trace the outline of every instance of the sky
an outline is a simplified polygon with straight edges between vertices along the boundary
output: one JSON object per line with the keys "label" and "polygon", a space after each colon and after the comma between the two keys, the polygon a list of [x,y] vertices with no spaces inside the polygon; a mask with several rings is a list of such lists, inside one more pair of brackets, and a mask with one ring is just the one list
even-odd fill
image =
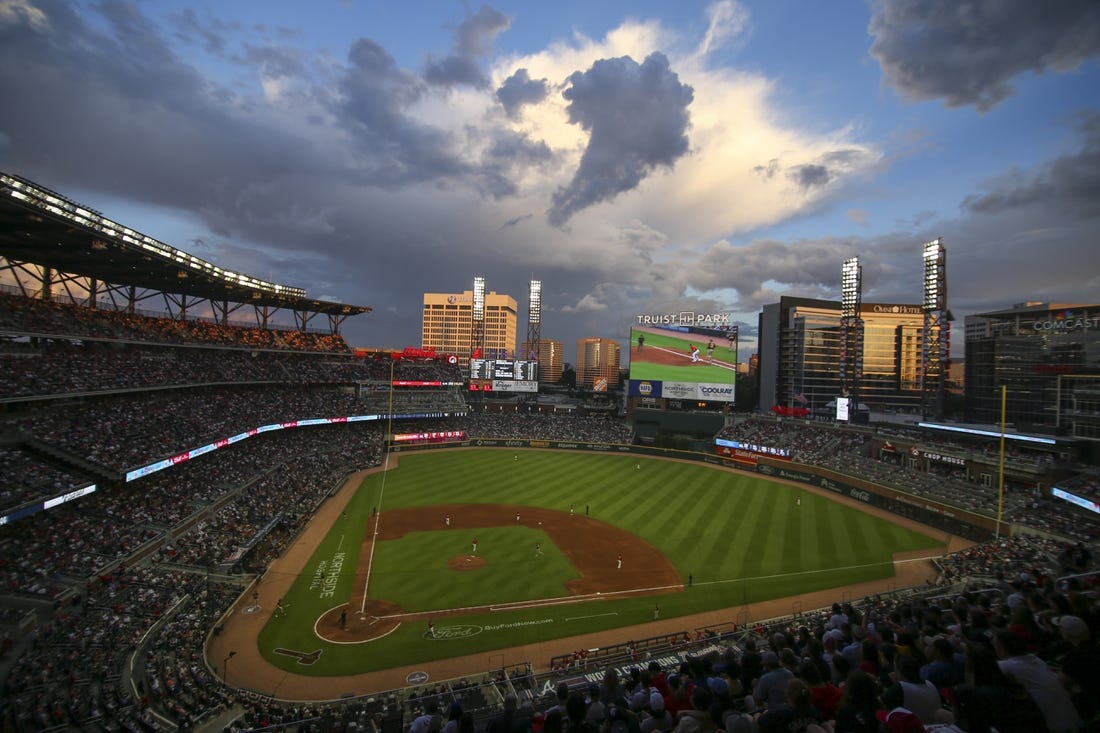
{"label": "sky", "polygon": [[420,345],[422,293],[470,291],[475,276],[519,301],[520,341],[525,337],[528,281],[543,282],[542,337],[562,341],[569,362],[580,337],[626,338],[638,313],[728,313],[741,327],[743,355],[754,352],[758,312],[784,295],[838,300],[842,262],[859,257],[865,303],[921,303],[923,243],[941,236],[947,252],[948,304],[959,331],[952,344],[958,357],[964,316],[1025,302],[1100,303],[1100,4],[1092,0],[939,0],[680,2],[645,0],[467,3],[449,0],[145,1],[0,0],[0,167],[101,211],[105,216],[223,267],[306,289],[308,296],[374,308],[342,324],[352,346],[395,348]]}

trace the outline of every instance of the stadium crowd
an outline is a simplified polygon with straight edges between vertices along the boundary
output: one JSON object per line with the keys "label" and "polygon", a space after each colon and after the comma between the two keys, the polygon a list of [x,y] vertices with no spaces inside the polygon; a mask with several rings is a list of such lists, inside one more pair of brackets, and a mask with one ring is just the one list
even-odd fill
{"label": "stadium crowd", "polygon": [[70,339],[104,339],[121,342],[144,341],[162,344],[180,344],[221,345],[252,349],[347,353],[349,349],[341,335],[292,329],[265,328],[216,323],[211,320],[167,318],[157,314],[142,314],[108,307],[90,308],[83,304],[25,297],[9,292],[0,291],[0,331],[29,336],[46,336]]}
{"label": "stadium crowd", "polygon": [[[718,438],[789,450],[793,462],[812,465],[895,489],[992,518],[996,517],[1000,505],[1004,521],[1016,522],[1084,542],[1095,542],[1100,536],[1100,518],[1019,481],[1005,481],[1003,496],[997,488],[967,479],[963,470],[956,465],[942,467],[932,464],[925,471],[897,459],[896,454],[870,455],[874,439],[906,437],[922,447],[928,445],[957,456],[967,456],[975,448],[934,435],[925,439],[922,434],[891,427],[867,429],[843,429],[824,424],[768,418],[751,418],[727,424],[718,434]],[[1093,486],[1100,483],[1085,467],[1079,465],[1077,476],[1065,485],[1080,486],[1081,495],[1088,496]],[[1050,459],[1028,456],[1017,450],[1013,460],[1031,466],[1050,464]]]}
{"label": "stadium crowd", "polygon": [[[389,380],[461,382],[453,365],[378,357],[352,359],[342,339],[100,311],[3,295],[0,329],[24,337],[47,334],[88,343],[39,339],[9,344],[0,358],[2,400],[8,403],[2,431],[0,512],[95,481],[101,491],[0,527],[0,593],[47,602],[30,637],[19,632],[20,614],[0,614],[5,636],[0,721],[14,731],[75,728],[155,730],[164,719],[185,730],[232,710],[234,731],[272,726],[308,730],[428,731],[506,733],[684,732],[797,730],[798,721],[849,731],[879,731],[879,713],[906,706],[926,725],[951,716],[963,731],[1011,731],[1014,720],[1030,721],[1028,730],[1078,730],[1096,714],[1098,675],[1082,675],[1082,663],[1098,670],[1096,587],[1075,575],[1094,571],[1088,544],[1098,533],[1063,505],[1023,486],[1011,493],[1010,516],[1078,542],[1019,535],[943,558],[944,583],[919,595],[881,599],[744,629],[719,652],[693,656],[675,669],[637,669],[620,684],[610,672],[604,685],[570,684],[553,700],[541,699],[529,670],[332,705],[291,705],[239,693],[221,684],[204,655],[205,636],[253,575],[262,573],[349,472],[380,463],[384,427],[380,421],[271,430],[125,484],[118,480],[124,471],[268,424],[363,413],[385,401],[397,414],[449,412],[457,418],[401,421],[407,431],[462,429],[471,437],[630,444],[630,428],[614,417],[514,412],[463,413],[458,389],[388,390]],[[869,455],[870,433],[758,418],[727,426],[719,437],[790,448],[797,459],[988,514],[993,496],[964,477],[910,469]],[[1100,485],[1093,475],[1079,478],[1080,493],[1094,497]],[[1059,668],[1069,683],[1063,700],[1049,680]],[[936,447],[963,452],[971,448],[943,441]],[[716,639],[708,634],[693,649],[712,648]],[[1002,666],[1034,683],[996,674]],[[1013,459],[1039,465],[1043,459],[1020,454]],[[1016,719],[992,718],[1002,709],[1015,711]],[[132,673],[125,662],[137,647],[139,654]],[[924,688],[934,678],[936,701]]]}

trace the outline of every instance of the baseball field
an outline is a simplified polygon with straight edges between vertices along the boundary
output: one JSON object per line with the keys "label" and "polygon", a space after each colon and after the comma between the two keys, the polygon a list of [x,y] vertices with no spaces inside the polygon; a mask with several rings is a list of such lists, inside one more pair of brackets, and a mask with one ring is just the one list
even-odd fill
{"label": "baseball field", "polygon": [[383,471],[374,472],[317,515],[309,531],[288,554],[299,553],[302,562],[275,565],[233,613],[255,621],[258,652],[271,665],[295,676],[338,677],[499,650],[647,623],[892,577],[895,553],[941,554],[944,537],[934,538],[799,487],[695,463],[624,455],[473,448],[402,454]]}

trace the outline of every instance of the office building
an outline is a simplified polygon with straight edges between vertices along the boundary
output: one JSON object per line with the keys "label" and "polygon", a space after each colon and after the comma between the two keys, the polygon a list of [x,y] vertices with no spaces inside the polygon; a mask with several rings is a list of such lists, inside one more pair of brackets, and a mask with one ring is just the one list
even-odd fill
{"label": "office building", "polygon": [[578,340],[575,372],[577,386],[598,391],[606,391],[616,389],[620,385],[621,347],[618,341],[604,338],[590,337]]}
{"label": "office building", "polygon": [[523,359],[535,359],[539,362],[538,375],[540,384],[557,384],[561,379],[564,366],[564,350],[561,342],[548,339],[539,339],[538,344],[532,345],[525,341],[521,344],[520,351]]}
{"label": "office building", "polygon": [[1004,310],[966,316],[965,404],[967,422],[999,424],[1002,411],[1002,385],[1004,389],[1006,422],[1023,431],[1050,432],[1100,442],[1100,305],[1067,304],[1028,302]]}
{"label": "office building", "polygon": [[[425,293],[423,297],[422,330],[422,348],[435,348],[437,353],[456,355],[463,367],[467,369],[474,336],[473,308],[474,294],[470,289],[461,293]],[[483,359],[514,359],[517,342],[517,301],[510,296],[489,292],[484,295],[484,342]]]}
{"label": "office building", "polygon": [[[843,393],[840,369],[842,341],[841,302],[783,296],[778,303],[766,305],[759,317],[759,343],[757,372],[759,380],[759,409],[767,410],[773,405],[810,408],[817,415],[828,415],[827,405]],[[862,326],[862,353],[852,362],[859,371],[859,402],[870,409],[919,413],[921,405],[921,368],[924,315],[920,304],[860,303],[859,316]]]}

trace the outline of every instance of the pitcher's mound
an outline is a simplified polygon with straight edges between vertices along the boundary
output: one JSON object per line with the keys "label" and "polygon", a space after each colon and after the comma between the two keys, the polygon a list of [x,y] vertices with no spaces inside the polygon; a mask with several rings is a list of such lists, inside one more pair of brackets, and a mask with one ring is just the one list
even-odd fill
{"label": "pitcher's mound", "polygon": [[450,558],[447,563],[448,568],[452,570],[463,571],[468,571],[478,569],[484,567],[486,562],[483,557],[472,555],[463,555]]}

